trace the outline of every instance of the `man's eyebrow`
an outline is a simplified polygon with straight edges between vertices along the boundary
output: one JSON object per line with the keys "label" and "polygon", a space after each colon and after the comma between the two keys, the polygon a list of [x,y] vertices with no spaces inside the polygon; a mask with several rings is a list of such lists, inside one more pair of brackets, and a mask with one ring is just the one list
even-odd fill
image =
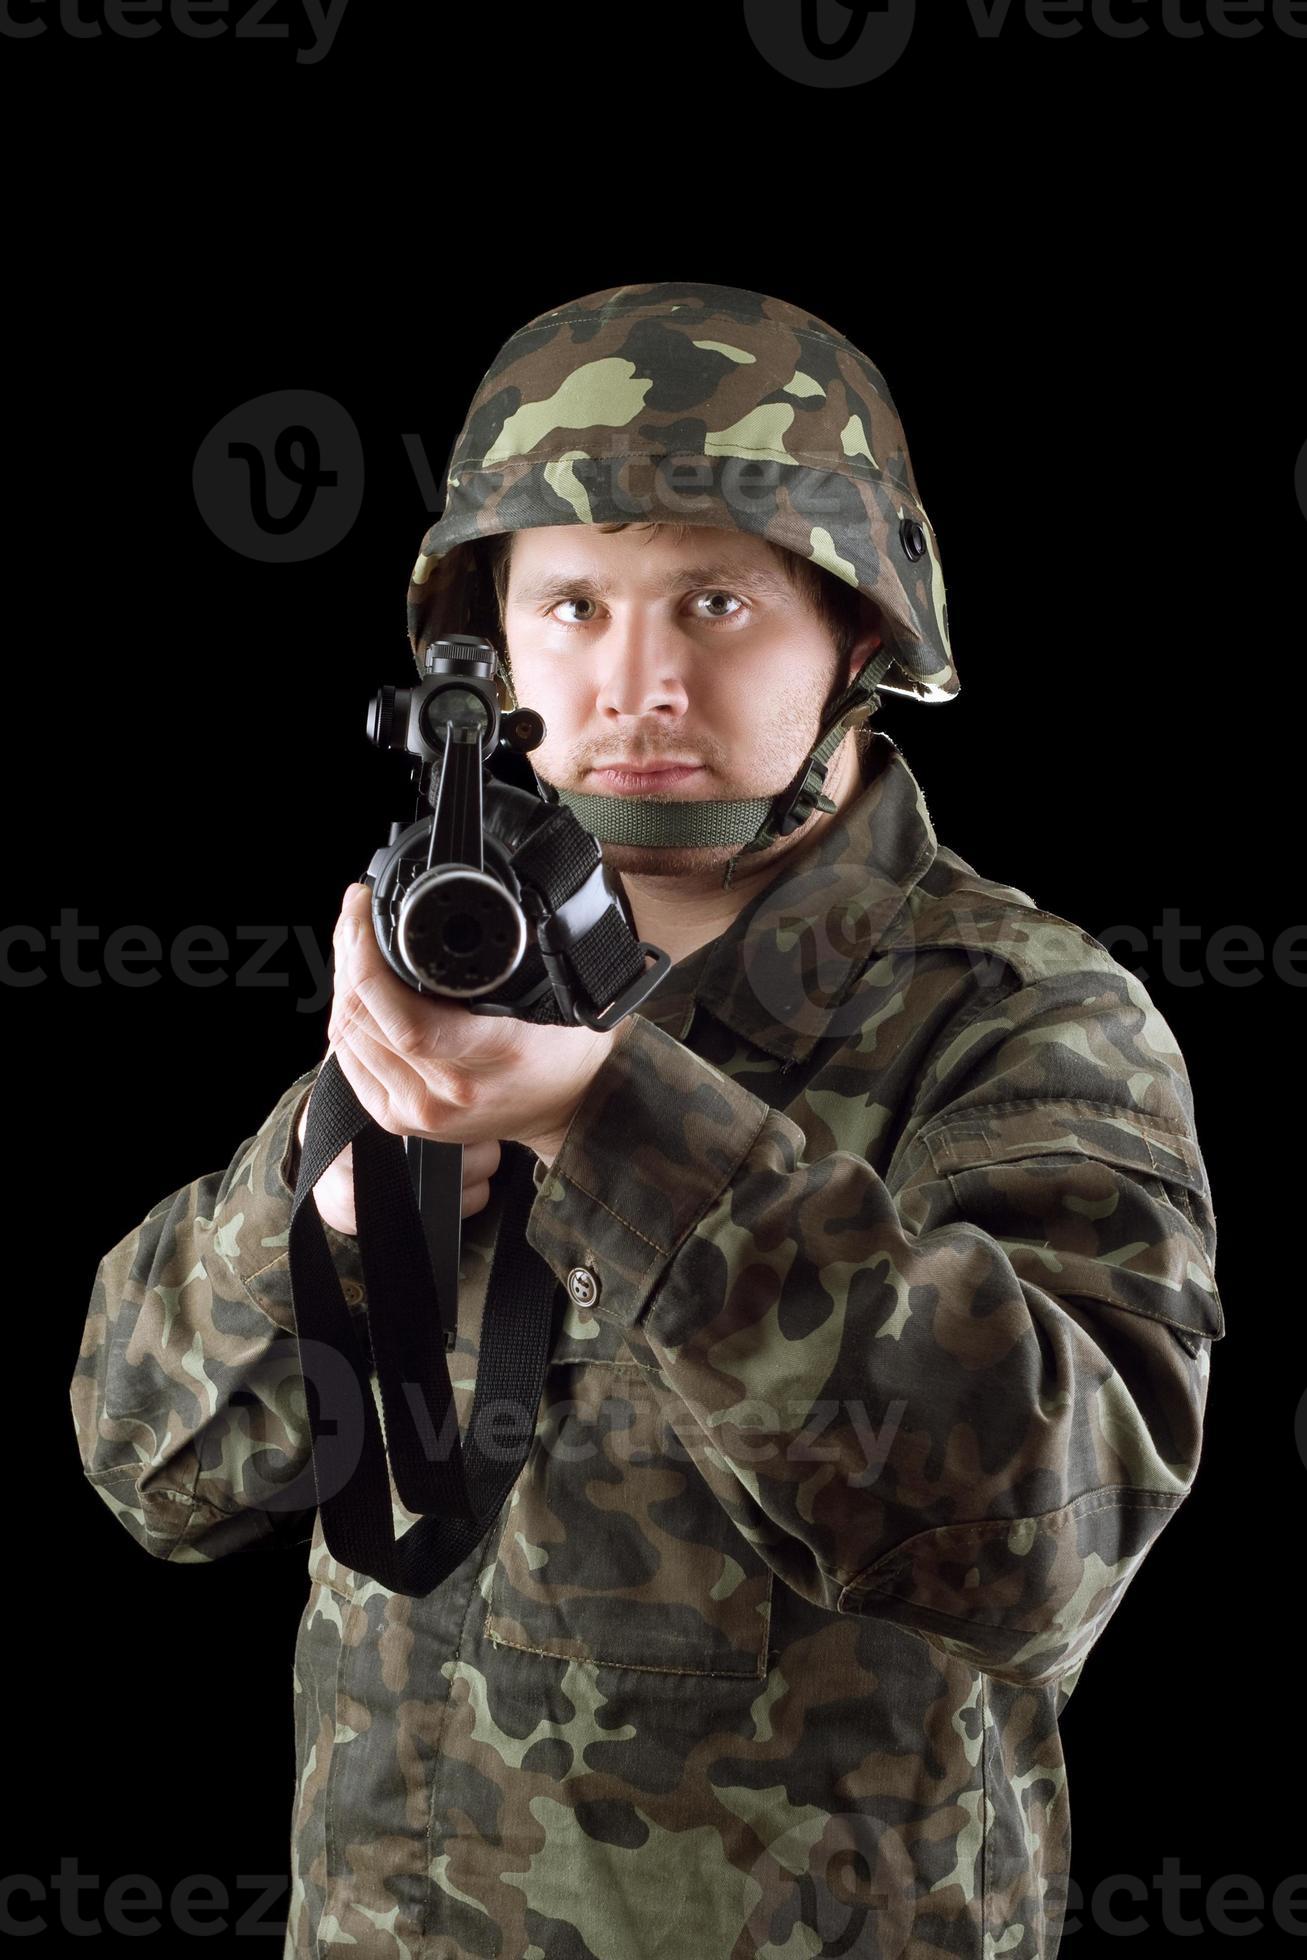
{"label": "man's eyebrow", "polygon": [[[675,591],[699,587],[718,586],[733,590],[739,587],[773,597],[792,596],[793,588],[782,572],[761,566],[730,565],[715,561],[679,568],[651,582],[658,597]],[[510,588],[513,602],[532,604],[578,594],[601,599],[609,595],[610,585],[586,574],[549,574],[533,578],[513,578]]]}

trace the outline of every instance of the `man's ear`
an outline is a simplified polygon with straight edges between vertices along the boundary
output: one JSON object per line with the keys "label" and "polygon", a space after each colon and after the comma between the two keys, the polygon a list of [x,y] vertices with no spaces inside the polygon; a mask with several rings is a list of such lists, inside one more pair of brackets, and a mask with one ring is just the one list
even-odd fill
{"label": "man's ear", "polygon": [[878,605],[860,593],[861,626],[857,637],[850,650],[848,664],[846,685],[851,684],[864,664],[883,643],[882,619]]}

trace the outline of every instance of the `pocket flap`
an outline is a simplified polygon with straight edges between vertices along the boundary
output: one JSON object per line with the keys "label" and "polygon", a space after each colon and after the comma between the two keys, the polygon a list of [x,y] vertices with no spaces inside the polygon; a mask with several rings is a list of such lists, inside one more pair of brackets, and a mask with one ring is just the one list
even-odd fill
{"label": "pocket flap", "polygon": [[1072,1152],[1179,1184],[1207,1199],[1211,1195],[1200,1153],[1190,1135],[1166,1127],[1156,1118],[1105,1100],[1065,1099],[1054,1102],[1032,1099],[1001,1102],[963,1116],[944,1117],[918,1135],[938,1174],[1023,1157]]}
{"label": "pocket flap", "polygon": [[[1214,1273],[1214,1223],[1203,1162],[1193,1138],[1115,1104],[1082,1100],[1008,1102],[941,1122],[914,1140],[951,1191],[961,1216],[993,1236],[1019,1277],[1055,1293],[1096,1299],[1212,1341],[1224,1337],[1224,1318]],[[1108,1188],[1107,1171],[1124,1172],[1135,1188]]]}

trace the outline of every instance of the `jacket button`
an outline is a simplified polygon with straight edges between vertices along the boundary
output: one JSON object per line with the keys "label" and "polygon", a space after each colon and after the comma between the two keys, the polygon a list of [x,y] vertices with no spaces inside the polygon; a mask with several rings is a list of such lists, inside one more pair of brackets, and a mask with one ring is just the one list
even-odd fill
{"label": "jacket button", "polygon": [[569,1271],[567,1283],[569,1293],[573,1300],[585,1306],[590,1306],[597,1300],[600,1290],[600,1284],[597,1277],[589,1268],[578,1266]]}

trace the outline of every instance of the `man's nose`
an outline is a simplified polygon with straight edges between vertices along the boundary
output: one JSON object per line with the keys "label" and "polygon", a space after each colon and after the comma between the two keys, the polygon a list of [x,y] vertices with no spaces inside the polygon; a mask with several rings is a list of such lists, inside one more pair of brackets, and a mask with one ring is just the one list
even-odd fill
{"label": "man's nose", "polygon": [[604,641],[603,668],[598,691],[600,708],[623,716],[644,713],[656,708],[669,708],[682,713],[688,704],[688,669],[694,653],[667,624],[631,616],[616,621]]}

